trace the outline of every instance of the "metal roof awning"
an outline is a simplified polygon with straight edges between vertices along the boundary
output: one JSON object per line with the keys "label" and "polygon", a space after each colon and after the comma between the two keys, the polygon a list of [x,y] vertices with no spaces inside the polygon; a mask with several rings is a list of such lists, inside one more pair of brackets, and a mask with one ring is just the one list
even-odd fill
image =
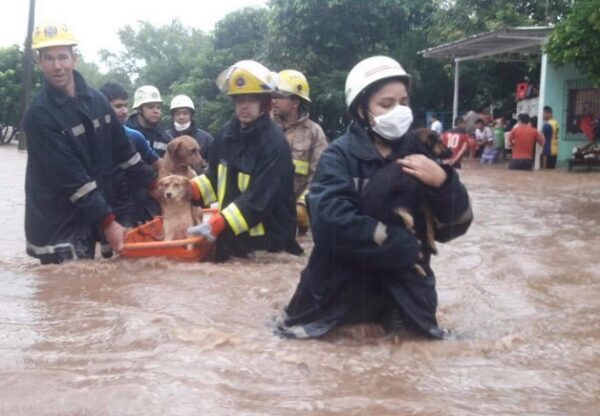
{"label": "metal roof awning", "polygon": [[[464,61],[487,59],[501,61],[526,61],[541,56],[540,89],[538,111],[538,119],[542,120],[542,111],[545,100],[547,57],[543,52],[543,46],[554,28],[545,26],[534,26],[530,27],[504,27],[493,31],[475,35],[453,42],[444,44],[417,52],[426,58],[449,59],[454,60],[455,69],[454,74],[453,121],[457,118],[459,107],[459,91],[460,63]],[[535,169],[539,169],[539,155],[541,147],[536,145]],[[543,123],[539,123],[538,128],[541,129]]]}
{"label": "metal roof awning", "polygon": [[522,60],[527,58],[542,55],[542,46],[553,29],[552,27],[542,26],[540,27],[503,27],[494,31],[475,35],[453,42],[420,51],[419,53],[426,58],[452,59],[457,62],[478,59],[511,60]]}

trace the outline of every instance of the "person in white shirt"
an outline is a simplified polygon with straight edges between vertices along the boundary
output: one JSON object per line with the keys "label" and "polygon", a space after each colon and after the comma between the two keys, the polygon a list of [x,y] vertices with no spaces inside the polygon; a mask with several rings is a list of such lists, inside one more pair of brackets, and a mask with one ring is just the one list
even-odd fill
{"label": "person in white shirt", "polygon": [[442,134],[443,129],[443,125],[442,124],[439,120],[436,115],[432,115],[430,116],[431,124],[431,130],[432,130],[439,134]]}

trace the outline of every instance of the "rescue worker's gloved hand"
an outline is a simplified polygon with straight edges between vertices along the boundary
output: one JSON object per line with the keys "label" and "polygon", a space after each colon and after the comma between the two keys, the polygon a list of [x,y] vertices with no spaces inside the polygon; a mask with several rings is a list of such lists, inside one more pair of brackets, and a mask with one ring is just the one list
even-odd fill
{"label": "rescue worker's gloved hand", "polygon": [[224,217],[219,213],[211,216],[208,222],[195,226],[187,228],[187,233],[190,235],[202,236],[206,238],[210,243],[214,242],[219,235],[224,231],[226,224]]}
{"label": "rescue worker's gloved hand", "polygon": [[101,225],[107,241],[111,247],[114,252],[119,253],[123,250],[125,236],[126,230],[122,225],[115,221],[115,217],[114,213],[110,213],[102,220]]}

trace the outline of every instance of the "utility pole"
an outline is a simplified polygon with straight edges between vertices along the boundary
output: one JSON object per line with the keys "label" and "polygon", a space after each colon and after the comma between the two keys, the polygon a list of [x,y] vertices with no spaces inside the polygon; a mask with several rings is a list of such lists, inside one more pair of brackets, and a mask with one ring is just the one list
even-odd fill
{"label": "utility pole", "polygon": [[[29,9],[29,14],[27,34],[24,47],[23,74],[21,105],[22,114],[21,119],[22,120],[29,104],[32,84],[33,63],[32,44],[32,36],[34,24],[35,10],[35,0],[30,0]],[[21,150],[26,150],[26,137],[22,128],[22,122],[21,120],[18,148]]]}

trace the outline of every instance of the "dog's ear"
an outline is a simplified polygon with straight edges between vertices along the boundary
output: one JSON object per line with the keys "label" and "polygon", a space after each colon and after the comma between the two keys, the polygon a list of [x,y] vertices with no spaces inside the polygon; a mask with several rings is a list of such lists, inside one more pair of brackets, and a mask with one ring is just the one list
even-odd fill
{"label": "dog's ear", "polygon": [[167,152],[168,152],[170,156],[175,156],[178,150],[184,142],[179,138],[177,138],[168,143],[167,148]]}

